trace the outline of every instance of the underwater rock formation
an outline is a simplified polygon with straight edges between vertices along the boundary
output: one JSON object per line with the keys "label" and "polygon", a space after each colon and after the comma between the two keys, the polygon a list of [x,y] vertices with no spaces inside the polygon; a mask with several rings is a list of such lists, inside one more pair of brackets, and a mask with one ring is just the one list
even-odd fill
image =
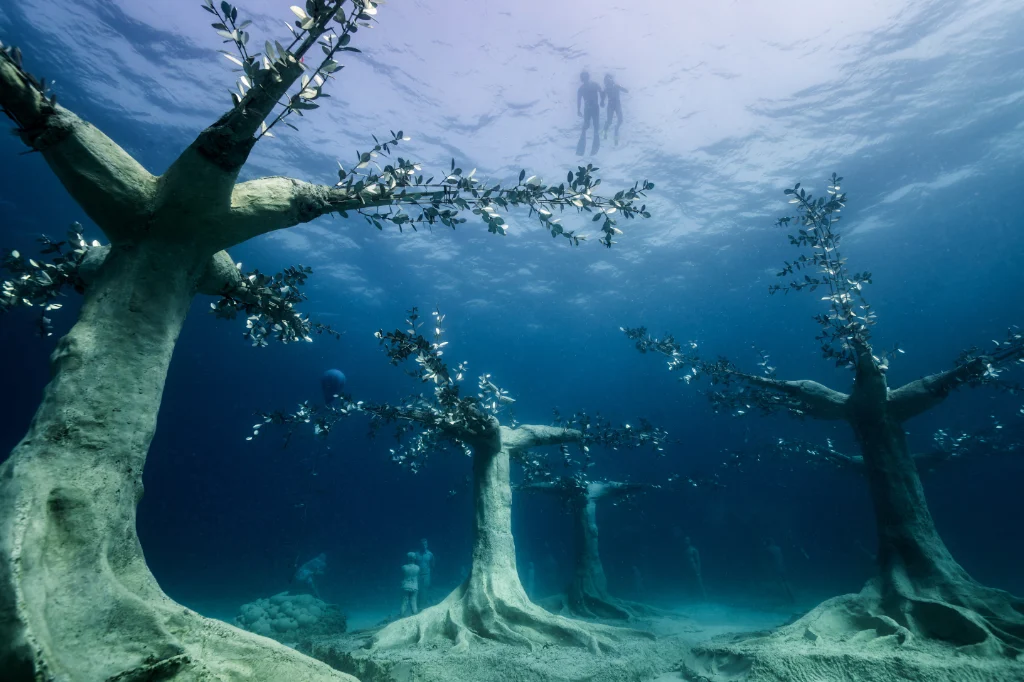
{"label": "underwater rock formation", "polygon": [[283,643],[291,643],[313,637],[343,633],[347,626],[347,618],[337,605],[329,604],[309,594],[292,595],[287,592],[282,592],[269,598],[256,600],[242,606],[234,622],[240,627],[251,632],[278,640]]}

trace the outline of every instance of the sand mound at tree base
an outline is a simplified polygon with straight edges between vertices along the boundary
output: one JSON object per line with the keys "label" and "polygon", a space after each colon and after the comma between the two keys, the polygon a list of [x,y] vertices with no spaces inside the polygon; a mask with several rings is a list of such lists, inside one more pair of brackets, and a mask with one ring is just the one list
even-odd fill
{"label": "sand mound at tree base", "polygon": [[771,632],[722,636],[697,645],[684,658],[682,678],[691,682],[816,682],[846,680],[861,682],[891,682],[901,680],[920,682],[1021,682],[1024,678],[1024,661],[1010,655],[993,655],[987,647],[953,646],[937,640],[918,637],[889,620],[871,614],[870,589],[860,594],[845,595],[826,601],[798,620]]}

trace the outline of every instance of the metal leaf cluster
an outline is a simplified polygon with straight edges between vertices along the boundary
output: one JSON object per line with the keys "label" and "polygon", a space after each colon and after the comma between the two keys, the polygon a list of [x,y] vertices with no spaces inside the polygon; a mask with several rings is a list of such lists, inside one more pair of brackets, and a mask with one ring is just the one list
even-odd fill
{"label": "metal leaf cluster", "polygon": [[544,455],[534,452],[521,453],[519,458],[524,474],[524,483],[542,482],[556,485],[567,492],[584,493],[591,482],[596,482],[589,471],[595,465],[591,446],[604,446],[614,451],[639,449],[648,447],[659,456],[663,456],[669,433],[641,417],[635,424],[627,423],[617,426],[599,414],[592,415],[580,410],[570,415],[562,415],[556,408],[553,412],[552,424],[566,429],[578,430],[582,435],[581,440],[573,446],[566,444],[559,445],[558,455]]}
{"label": "metal leaf cluster", "polygon": [[[55,107],[57,100],[57,96],[51,90],[52,83],[43,78],[35,76],[24,69],[22,53],[20,48],[0,42],[0,58],[15,68],[23,80],[43,98],[43,106]],[[27,144],[33,146],[33,139],[40,131],[30,130],[15,114],[4,107],[0,107],[0,112],[8,116],[16,125],[14,132],[22,137]]]}
{"label": "metal leaf cluster", "polygon": [[588,237],[562,227],[561,216],[566,210],[593,215],[591,221],[600,224],[600,243],[610,248],[615,242],[612,238],[623,233],[617,226],[617,216],[629,219],[651,217],[645,205],[639,202],[655,185],[649,181],[638,182],[608,198],[593,194],[601,182],[594,174],[599,169],[590,164],[567,173],[566,181],[557,185],[546,185],[535,176],[527,178],[525,170],[520,172],[518,182],[510,187],[476,178],[476,168],[467,173],[452,160],[449,171],[442,176],[423,176],[421,164],[398,156],[392,164],[379,165],[377,158],[390,157],[391,148],[408,139],[401,131],[391,131],[391,138],[384,143],[374,138],[375,145],[369,152],[356,152],[356,165],[347,171],[339,161],[338,186],[346,191],[334,202],[341,217],[348,217],[350,211],[355,210],[377,229],[382,229],[385,223],[395,224],[402,232],[407,225],[416,231],[418,226],[439,224],[453,228],[467,220],[461,213],[471,212],[485,223],[490,233],[504,236],[509,228],[503,213],[512,208],[528,208],[529,214],[555,237],[564,237],[574,246]]}
{"label": "metal leaf cluster", "polygon": [[959,382],[973,387],[983,385],[1000,388],[1012,394],[1024,393],[1024,388],[1018,383],[1007,382],[1002,375],[1010,368],[1024,366],[1024,336],[1018,326],[1008,327],[1004,341],[992,339],[992,349],[985,351],[975,346],[962,352],[955,361],[955,367],[965,370]]}
{"label": "metal leaf cluster", "polygon": [[871,282],[871,272],[851,273],[839,251],[841,236],[837,230],[841,211],[845,206],[847,193],[841,192],[840,182],[844,179],[833,173],[827,188],[827,197],[815,197],[797,184],[784,192],[796,207],[797,215],[780,218],[776,224],[781,227],[799,226],[796,234],[789,234],[790,244],[810,251],[810,255],[802,255],[794,261],[785,263],[778,276],[784,277],[803,272],[803,279],[794,279],[785,285],[777,284],[769,288],[769,293],[824,289],[827,293],[821,298],[828,303],[829,311],[814,317],[821,327],[818,338],[824,357],[834,360],[838,366],[854,367],[856,358],[855,343],[867,345],[870,339],[870,327],[876,323],[876,317],[863,295],[863,287]]}
{"label": "metal leaf cluster", "polygon": [[634,343],[636,349],[643,354],[650,352],[658,353],[668,357],[668,370],[673,371],[681,370],[685,374],[679,379],[688,383],[699,376],[704,364],[696,353],[697,343],[693,341],[689,341],[684,344],[677,341],[673,335],[668,334],[661,338],[656,338],[649,334],[647,328],[642,326],[637,328],[619,327],[621,331]]}
{"label": "metal leaf cluster", "polygon": [[210,304],[212,313],[223,319],[233,319],[240,313],[247,315],[245,336],[256,347],[268,346],[267,338],[272,338],[284,343],[299,341],[312,341],[312,334],[327,334],[339,339],[341,334],[328,325],[313,321],[296,310],[294,306],[308,299],[302,289],[313,269],[299,265],[287,268],[271,276],[266,275],[256,270],[242,275],[240,285],[223,293],[220,300]]}
{"label": "metal leaf cluster", "polygon": [[462,395],[462,384],[467,372],[466,362],[450,368],[443,357],[448,342],[444,339],[444,315],[436,309],[431,315],[429,331],[432,341],[420,333],[426,323],[422,321],[417,307],[408,311],[405,329],[396,329],[390,332],[378,331],[375,335],[391,363],[396,366],[411,358],[415,359],[416,369],[407,373],[432,387],[432,394],[410,396],[400,406],[382,405],[365,408],[373,414],[374,428],[394,422],[409,422],[414,428],[402,427],[395,435],[399,440],[410,431],[436,431],[430,436],[414,436],[411,452],[394,451],[401,463],[421,461],[429,451],[428,444],[432,446],[441,441],[450,442],[467,455],[472,453],[469,444],[475,438],[484,437],[499,427],[495,416],[506,405],[514,401],[485,374],[478,379],[478,395]]}
{"label": "metal leaf cluster", "polygon": [[417,307],[407,311],[405,328],[386,332],[380,329],[375,335],[392,365],[398,366],[413,358],[417,368],[406,373],[433,388],[431,393],[408,396],[398,404],[353,402],[346,397],[335,405],[315,406],[305,402],[294,412],[259,413],[264,423],[287,426],[288,439],[297,427],[312,424],[316,436],[327,436],[338,421],[357,412],[370,416],[371,435],[388,426],[394,426],[395,446],[390,449],[391,460],[415,472],[421,469],[430,454],[451,446],[466,455],[472,454],[470,441],[499,427],[494,413],[513,401],[504,390],[495,385],[488,374],[479,378],[479,395],[462,395],[462,382],[467,372],[465,362],[451,369],[443,357],[448,342],[444,340],[444,315],[434,310],[429,321],[432,340],[420,333],[425,324]]}
{"label": "metal leaf cluster", "polygon": [[[279,84],[289,77],[285,72],[299,66],[305,71],[293,92],[278,102],[275,115],[263,123],[257,137],[273,137],[271,130],[280,123],[297,130],[288,117],[318,108],[317,100],[329,96],[322,90],[328,80],[344,67],[338,60],[341,52],[360,52],[350,45],[351,37],[362,27],[370,27],[375,20],[378,3],[371,0],[306,0],[303,6],[292,6],[291,11],[297,20],[284,24],[292,36],[286,45],[278,41],[266,41],[262,52],[250,50],[250,20],[239,21],[238,9],[225,1],[216,4],[211,0],[204,0],[203,9],[217,18],[210,26],[234,49],[219,51],[238,68],[239,78],[236,84],[237,91],[230,92],[235,108],[247,108],[253,90],[260,90],[271,83]],[[306,64],[305,59],[319,45],[324,57],[314,66]]]}
{"label": "metal leaf cluster", "polygon": [[42,247],[39,253],[43,256],[53,256],[50,260],[27,258],[15,249],[4,254],[2,266],[13,278],[0,284],[0,313],[15,307],[40,307],[40,316],[37,324],[41,336],[51,336],[53,332],[52,322],[48,314],[64,306],[56,300],[63,296],[65,288],[69,287],[78,293],[83,293],[86,285],[81,276],[80,267],[90,249],[100,246],[99,242],[88,243],[81,234],[81,224],[73,223],[69,229],[65,240],[56,242],[44,235],[37,239]]}

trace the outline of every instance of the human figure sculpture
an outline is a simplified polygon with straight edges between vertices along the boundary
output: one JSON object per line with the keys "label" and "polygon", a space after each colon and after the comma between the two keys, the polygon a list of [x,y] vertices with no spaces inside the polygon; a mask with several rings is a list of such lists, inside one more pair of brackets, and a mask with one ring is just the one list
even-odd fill
{"label": "human figure sculpture", "polygon": [[786,594],[787,598],[790,602],[795,602],[795,598],[789,583],[781,548],[772,538],[767,538],[764,543],[771,560],[771,565],[776,579],[780,584]]}
{"label": "human figure sculpture", "polygon": [[425,595],[426,591],[431,587],[432,572],[435,562],[435,557],[428,547],[428,540],[424,537],[421,541],[422,550],[417,556],[417,562],[420,568],[419,581],[420,591]]}
{"label": "human figure sculpture", "polygon": [[690,536],[684,537],[684,547],[688,563],[691,569],[702,598],[706,601],[707,597],[703,582],[701,560],[699,552],[696,547],[692,544]]}
{"label": "human figure sculpture", "polygon": [[410,551],[407,555],[408,562],[402,566],[403,578],[402,583],[403,599],[400,613],[402,618],[406,616],[407,612],[411,615],[416,615],[418,612],[418,595],[420,584],[420,567],[418,563],[418,554]]}

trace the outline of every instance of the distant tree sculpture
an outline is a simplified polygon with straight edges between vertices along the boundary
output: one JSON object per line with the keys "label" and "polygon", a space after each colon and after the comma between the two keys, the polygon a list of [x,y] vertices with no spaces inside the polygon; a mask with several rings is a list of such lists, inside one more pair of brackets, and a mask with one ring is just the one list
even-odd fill
{"label": "distant tree sculpture", "polygon": [[649,216],[636,202],[651,185],[645,182],[607,199],[592,194],[598,182],[592,166],[581,167],[563,184],[548,186],[522,172],[514,186],[488,185],[453,166],[439,181],[419,175],[419,165],[400,157],[382,168],[376,163],[405,138],[401,130],[359,155],[354,168],[340,170],[337,186],[322,186],[280,176],[237,182],[256,141],[276,134],[319,105],[323,87],[344,66],[339,62],[358,30],[374,21],[379,7],[371,0],[310,0],[291,9],[298,18],[285,45],[268,40],[265,53],[250,51],[248,25],[230,4],[205,0],[204,10],[217,17],[213,26],[232,50],[223,54],[242,71],[231,108],[196,138],[161,176],[154,175],[99,130],[57,103],[44,81],[27,73],[20,49],[0,45],[0,109],[11,119],[22,142],[41,155],[76,202],[104,233],[111,245],[95,253],[95,276],[87,286],[80,318],[52,355],[53,375],[28,433],[0,469],[0,667],[8,680],[66,679],[71,680],[186,679],[325,680],[345,677],[288,649],[182,608],[164,594],[147,568],[135,529],[135,510],[142,493],[142,470],[154,430],[169,360],[194,294],[231,295],[245,286],[225,249],[260,235],[329,215],[359,214],[375,226],[457,225],[467,210],[479,215],[493,234],[504,234],[507,226],[499,211],[515,206],[529,209],[551,233],[577,244],[582,237],[564,229],[555,214],[565,208],[599,215],[602,244],[610,246],[617,231],[613,216]]}
{"label": "distant tree sculpture", "polygon": [[[913,637],[944,643],[985,655],[1016,657],[1024,648],[1024,600],[978,583],[955,561],[936,530],[926,502],[918,471],[907,446],[904,423],[944,401],[955,389],[997,383],[1004,368],[1024,361],[1024,336],[1013,331],[986,354],[974,350],[963,353],[952,369],[918,379],[891,391],[887,385],[888,354],[875,355],[869,338],[876,317],[863,297],[863,287],[872,281],[870,273],[851,273],[839,252],[838,214],[847,200],[834,173],[828,187],[828,197],[814,198],[798,185],[785,191],[799,211],[797,217],[780,219],[780,226],[800,225],[790,242],[811,252],[784,266],[780,277],[805,269],[815,272],[784,286],[773,286],[770,292],[824,289],[829,311],[818,316],[823,356],[854,371],[853,388],[848,395],[813,381],[787,381],[776,378],[774,368],[762,357],[762,375],[743,373],[727,360],[703,361],[695,353],[696,344],[679,345],[672,336],[655,340],[642,328],[624,330],[642,352],[653,351],[668,355],[670,369],[684,370],[687,381],[707,374],[714,385],[709,395],[716,406],[740,414],[754,408],[823,420],[843,420],[850,424],[860,450],[874,508],[878,538],[880,577],[868,583],[861,593],[830,600],[772,638],[752,640],[762,647],[782,646],[787,640],[818,639],[815,628],[846,641],[857,631],[873,631],[876,636],[893,635],[901,642]],[[754,655],[755,648],[738,653],[730,649],[721,655]]]}
{"label": "distant tree sculpture", "polygon": [[567,591],[565,605],[570,613],[581,617],[629,620],[638,615],[655,611],[643,604],[619,599],[609,595],[607,580],[599,552],[599,531],[597,523],[597,503],[602,500],[621,499],[648,489],[653,486],[625,482],[580,480],[573,477],[553,481],[535,481],[522,484],[517,488],[526,492],[555,495],[569,505],[573,518],[574,552],[574,573]]}
{"label": "distant tree sculpture", "polygon": [[[258,434],[265,425],[311,426],[317,435],[328,435],[339,420],[360,412],[372,414],[375,430],[393,422],[399,424],[400,445],[391,451],[394,461],[417,472],[432,453],[451,445],[472,459],[473,531],[472,563],[467,579],[439,604],[388,625],[373,638],[373,649],[384,649],[420,645],[449,644],[460,650],[484,640],[532,648],[554,644],[584,647],[596,653],[610,648],[617,641],[646,635],[629,630],[599,626],[552,614],[530,601],[518,575],[511,525],[511,461],[521,462],[530,478],[541,475],[543,464],[529,452],[535,448],[576,443],[584,446],[589,440],[588,430],[544,425],[500,425],[497,415],[512,399],[486,375],[479,377],[477,396],[462,395],[466,364],[451,369],[444,360],[444,316],[435,311],[430,322],[433,340],[423,337],[418,310],[410,310],[405,329],[376,333],[393,365],[414,358],[419,370],[413,375],[433,387],[432,394],[413,396],[398,405],[376,405],[345,400],[324,407],[304,403],[296,413],[268,412],[254,429]],[[651,432],[638,429],[624,430],[614,435],[606,428],[601,437],[623,444],[651,442]]]}

